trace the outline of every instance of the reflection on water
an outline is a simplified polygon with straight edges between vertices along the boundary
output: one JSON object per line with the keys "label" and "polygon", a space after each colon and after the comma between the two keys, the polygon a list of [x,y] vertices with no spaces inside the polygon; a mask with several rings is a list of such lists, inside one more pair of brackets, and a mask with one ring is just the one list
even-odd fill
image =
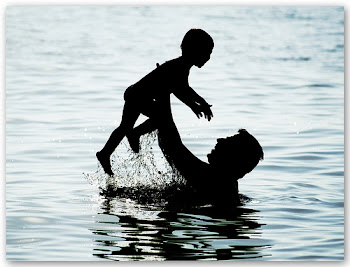
{"label": "reflection on water", "polygon": [[178,207],[172,203],[155,204],[151,206],[142,204],[127,198],[110,197],[102,196],[101,208],[102,212],[95,217],[95,223],[90,230],[95,234],[94,246],[94,256],[111,260],[198,260],[202,259],[209,260],[252,259],[262,258],[269,255],[267,248],[271,245],[269,241],[260,238],[259,211],[245,208],[243,201],[241,206],[235,207],[225,206],[219,207],[211,205],[193,206],[183,203],[179,203]]}
{"label": "reflection on water", "polygon": [[[140,153],[136,154],[129,149],[125,152],[125,158],[113,155],[112,162],[121,168],[115,169],[116,176],[108,177],[100,167],[95,173],[85,174],[86,179],[100,188],[100,211],[94,218],[95,223],[90,229],[95,236],[93,253],[95,257],[118,260],[218,260],[263,258],[269,254],[265,249],[271,245],[269,241],[261,238],[258,211],[253,209],[246,208],[244,204],[251,200],[242,194],[221,196],[219,201],[217,197],[204,195],[190,188],[181,176],[166,163],[165,159],[161,160],[161,155],[152,146],[156,139],[156,134],[152,133],[141,138],[140,143],[141,148]],[[163,165],[162,172],[157,171],[156,164]],[[122,141],[123,147],[127,145]]]}

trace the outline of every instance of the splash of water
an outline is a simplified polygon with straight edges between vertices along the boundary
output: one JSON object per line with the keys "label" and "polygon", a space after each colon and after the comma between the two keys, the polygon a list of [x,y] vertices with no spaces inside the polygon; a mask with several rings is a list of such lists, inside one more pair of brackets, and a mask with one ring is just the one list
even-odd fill
{"label": "splash of water", "polygon": [[140,152],[135,154],[126,142],[122,141],[118,148],[113,154],[111,158],[111,163],[112,169],[115,175],[111,177],[104,173],[103,169],[99,163],[96,173],[84,173],[85,178],[93,185],[98,187],[101,194],[107,197],[119,197],[133,199],[145,203],[153,203],[166,201],[177,192],[186,190],[186,181],[175,169],[171,167],[160,152],[155,149],[154,144],[157,137],[157,131],[145,135],[140,138]]}

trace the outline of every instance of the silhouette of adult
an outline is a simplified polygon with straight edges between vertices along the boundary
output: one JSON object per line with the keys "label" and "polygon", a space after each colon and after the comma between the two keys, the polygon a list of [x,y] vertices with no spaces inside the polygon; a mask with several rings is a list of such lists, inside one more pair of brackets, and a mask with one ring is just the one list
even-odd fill
{"label": "silhouette of adult", "polygon": [[[235,134],[229,137],[217,139],[217,143],[214,148],[207,156],[209,164],[198,158],[183,144],[178,131],[172,117],[171,110],[165,113],[158,127],[158,135],[159,145],[162,151],[170,165],[179,172],[194,189],[209,196],[224,194],[229,195],[238,195],[238,185],[237,180],[253,170],[264,156],[263,150],[258,141],[249,133],[245,129],[241,129]],[[170,103],[168,107],[170,110]]]}

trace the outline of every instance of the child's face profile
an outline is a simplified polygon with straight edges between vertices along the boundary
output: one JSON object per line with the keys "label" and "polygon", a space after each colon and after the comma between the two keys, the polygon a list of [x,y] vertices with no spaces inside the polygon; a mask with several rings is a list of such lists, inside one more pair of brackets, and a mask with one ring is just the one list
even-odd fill
{"label": "child's face profile", "polygon": [[205,64],[210,58],[211,52],[212,54],[212,49],[207,49],[203,50],[199,50],[196,54],[194,58],[194,65],[200,68],[205,65]]}

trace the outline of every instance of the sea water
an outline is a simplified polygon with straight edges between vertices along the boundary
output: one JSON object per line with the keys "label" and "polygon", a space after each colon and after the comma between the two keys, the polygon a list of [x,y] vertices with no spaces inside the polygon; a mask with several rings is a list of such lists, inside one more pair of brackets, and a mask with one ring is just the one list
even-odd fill
{"label": "sea water", "polygon": [[[109,260],[243,260],[342,260],[344,255],[344,7],[314,7],[162,6],[9,6],[6,11],[6,260],[82,260],[86,261]],[[110,182],[98,165],[95,156],[121,119],[124,90],[155,68],[156,64],[179,56],[182,38],[189,28],[203,28],[214,38],[215,46],[210,60],[202,69],[192,68],[189,80],[191,86],[213,106],[214,118],[209,122],[203,119],[198,120],[191,110],[173,96],[172,103],[174,119],[184,143],[203,162],[218,138],[232,135],[240,128],[245,128],[259,140],[265,152],[265,159],[254,170],[239,181],[239,190],[246,200],[235,210],[230,202],[218,209],[208,205],[192,205],[170,208],[165,200],[155,198],[147,202],[126,196],[106,197],[100,189]],[[136,182],[121,175],[111,182],[123,183],[125,188],[137,190],[136,184],[160,185],[159,179],[169,179],[170,173],[153,136],[142,149],[146,155],[154,155],[149,164],[156,163],[148,173],[133,174]],[[130,157],[135,159],[124,141],[112,156],[127,167]],[[150,191],[138,190],[141,195]]]}

